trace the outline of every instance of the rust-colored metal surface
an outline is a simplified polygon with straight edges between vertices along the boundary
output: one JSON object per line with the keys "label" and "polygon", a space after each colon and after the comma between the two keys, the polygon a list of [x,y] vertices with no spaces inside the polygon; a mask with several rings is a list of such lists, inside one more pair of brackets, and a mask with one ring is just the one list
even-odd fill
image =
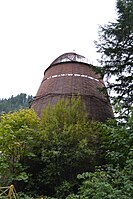
{"label": "rust-colored metal surface", "polygon": [[[108,118],[112,117],[112,109],[109,102],[107,95],[105,95],[99,90],[105,87],[102,79],[101,78],[100,74],[96,74],[95,69],[95,67],[84,62],[80,62],[79,60],[76,60],[76,54],[73,53],[73,57],[71,56],[72,59],[67,60],[64,53],[63,56],[63,60],[61,56],[58,58],[48,67],[44,73],[44,77],[39,88],[35,98],[34,99],[32,103],[31,108],[33,108],[39,117],[41,117],[42,110],[47,106],[49,102],[52,104],[56,104],[57,101],[62,98],[69,98],[73,95],[76,96],[79,94],[81,95],[81,99],[83,104],[85,105],[89,115],[89,119],[91,119],[103,122]],[[80,58],[79,56],[78,59]]]}

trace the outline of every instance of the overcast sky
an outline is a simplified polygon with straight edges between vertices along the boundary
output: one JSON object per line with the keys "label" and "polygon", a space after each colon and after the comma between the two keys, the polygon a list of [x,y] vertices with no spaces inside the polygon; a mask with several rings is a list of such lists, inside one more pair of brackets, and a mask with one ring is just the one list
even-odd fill
{"label": "overcast sky", "polygon": [[100,56],[96,54],[96,49],[94,44],[94,40],[97,40],[98,36],[97,32],[98,30],[98,25],[102,25],[106,24],[110,21],[114,21],[116,17],[116,0],[0,0],[0,98],[9,98],[11,95],[16,96],[17,94],[24,93],[35,96],[42,80],[44,71],[50,64],[56,58],[63,53],[75,51],[77,53],[87,57],[91,64],[97,64],[97,58]]}

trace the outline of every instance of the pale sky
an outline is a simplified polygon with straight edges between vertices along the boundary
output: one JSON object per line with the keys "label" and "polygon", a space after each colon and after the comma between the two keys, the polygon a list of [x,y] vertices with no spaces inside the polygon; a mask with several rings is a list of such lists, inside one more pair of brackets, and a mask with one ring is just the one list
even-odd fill
{"label": "pale sky", "polygon": [[96,49],[93,41],[98,39],[98,25],[102,25],[106,24],[110,21],[114,21],[116,17],[116,0],[0,0],[0,98],[8,98],[12,96],[16,96],[17,94],[24,93],[35,96],[42,80],[45,69],[49,66],[51,62],[59,56],[64,53],[73,51],[86,57],[87,57],[90,63],[96,65],[97,63],[97,59],[100,55],[96,54]]}

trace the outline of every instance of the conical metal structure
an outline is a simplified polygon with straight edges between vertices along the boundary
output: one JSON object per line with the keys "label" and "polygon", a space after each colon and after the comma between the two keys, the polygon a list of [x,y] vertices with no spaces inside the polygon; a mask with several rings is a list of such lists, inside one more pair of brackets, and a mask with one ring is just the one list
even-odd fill
{"label": "conical metal structure", "polygon": [[32,107],[40,118],[41,117],[42,111],[49,104],[47,103],[55,104],[59,99],[64,98],[69,98],[73,96],[76,96],[80,94],[82,103],[84,104],[88,113],[90,119],[103,122],[107,120],[107,118],[111,118],[113,116],[112,109],[109,102],[108,96],[101,92],[101,89],[106,88],[100,74],[97,74],[96,67],[92,66],[93,65],[88,64],[86,58],[82,56],[75,53],[67,53],[60,56],[46,69],[44,73],[44,77],[38,90],[36,96],[35,96],[31,105],[31,109]]}

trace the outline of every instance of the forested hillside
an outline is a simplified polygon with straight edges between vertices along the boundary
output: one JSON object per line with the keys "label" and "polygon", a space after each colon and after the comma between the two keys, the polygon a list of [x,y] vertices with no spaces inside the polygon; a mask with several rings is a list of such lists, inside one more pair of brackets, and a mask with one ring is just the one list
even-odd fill
{"label": "forested hillside", "polygon": [[19,94],[16,96],[11,96],[10,98],[6,99],[0,99],[0,114],[3,113],[8,113],[10,111],[15,111],[20,109],[21,108],[25,108],[29,107],[31,101],[33,97],[32,95],[29,95],[22,93],[20,94]]}

